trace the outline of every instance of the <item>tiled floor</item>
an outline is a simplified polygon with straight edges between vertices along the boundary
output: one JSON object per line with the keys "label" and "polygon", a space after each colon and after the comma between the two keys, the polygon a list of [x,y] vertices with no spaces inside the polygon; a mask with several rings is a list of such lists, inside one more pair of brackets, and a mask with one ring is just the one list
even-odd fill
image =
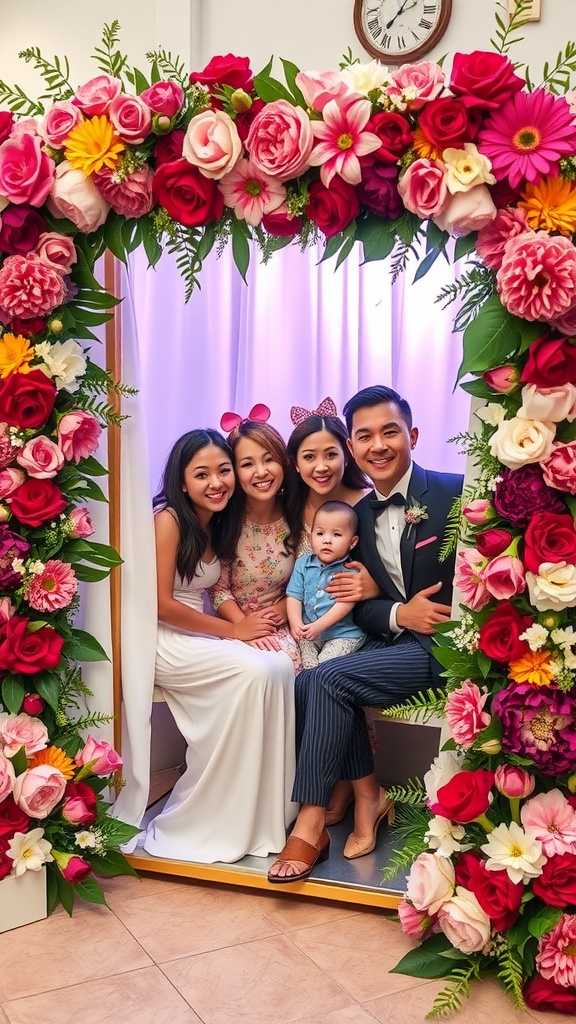
{"label": "tiled floor", "polygon": [[[291,896],[147,876],[141,879],[121,878],[106,881],[109,909],[79,903],[70,920],[60,907],[50,919],[0,935],[0,1024],[63,1024],[86,1020],[93,1024],[313,1024],[421,1024],[441,984],[388,973],[411,944],[383,911]],[[494,983],[484,982],[473,989],[472,998],[453,1019],[455,1024],[567,1024],[567,1018],[554,1013],[520,1015]]]}

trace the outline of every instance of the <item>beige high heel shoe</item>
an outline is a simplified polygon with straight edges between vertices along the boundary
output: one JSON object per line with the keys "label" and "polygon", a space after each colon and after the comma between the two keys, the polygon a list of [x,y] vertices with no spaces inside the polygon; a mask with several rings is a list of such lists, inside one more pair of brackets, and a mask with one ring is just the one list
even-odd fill
{"label": "beige high heel shoe", "polygon": [[366,855],[370,853],[375,849],[379,827],[382,821],[386,818],[389,825],[393,822],[395,809],[393,800],[388,797],[384,789],[380,786],[380,804],[378,814],[374,824],[372,836],[366,840],[362,840],[357,838],[354,832],[349,835],[343,850],[343,856],[347,859],[355,859]]}

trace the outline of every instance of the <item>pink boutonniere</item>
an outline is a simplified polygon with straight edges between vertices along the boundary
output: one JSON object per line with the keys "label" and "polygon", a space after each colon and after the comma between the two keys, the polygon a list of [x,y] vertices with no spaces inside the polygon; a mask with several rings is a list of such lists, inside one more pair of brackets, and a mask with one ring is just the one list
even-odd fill
{"label": "pink boutonniere", "polygon": [[406,536],[409,540],[414,526],[419,524],[421,522],[428,519],[427,507],[412,497],[410,500],[410,504],[406,507],[404,517],[408,527]]}

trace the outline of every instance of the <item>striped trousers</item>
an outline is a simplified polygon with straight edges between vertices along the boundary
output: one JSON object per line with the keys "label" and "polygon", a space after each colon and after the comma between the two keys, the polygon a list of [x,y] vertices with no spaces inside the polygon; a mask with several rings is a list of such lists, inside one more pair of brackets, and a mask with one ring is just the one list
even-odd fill
{"label": "striped trousers", "polygon": [[430,656],[410,633],[405,632],[398,635],[390,645],[378,640],[368,640],[360,651],[328,661],[315,668],[302,671],[295,680],[297,755],[296,772],[292,798],[296,802],[327,807],[333,787],[339,779],[357,779],[373,773],[373,761],[363,706],[389,707],[433,685]]}

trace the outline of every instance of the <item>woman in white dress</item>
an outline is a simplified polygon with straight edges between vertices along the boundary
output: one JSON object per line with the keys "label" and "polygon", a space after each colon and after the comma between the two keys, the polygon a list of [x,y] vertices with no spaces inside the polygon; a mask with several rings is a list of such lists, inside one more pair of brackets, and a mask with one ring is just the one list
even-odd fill
{"label": "woman in white dress", "polygon": [[161,687],[177,725],[187,742],[186,771],[178,781],[161,813],[150,824],[143,847],[155,856],[207,863],[236,861],[249,854],[264,857],[283,848],[286,826],[294,819],[297,808],[290,799],[294,767],[293,665],[286,653],[253,649],[248,642],[270,634],[270,610],[255,611],[236,624],[203,612],[203,593],[217,581],[220,571],[219,559],[233,557],[241,522],[241,503],[234,494],[235,480],[231,450],[217,431],[196,429],[181,437],[168,457],[155,519],[159,616],[155,684]]}

